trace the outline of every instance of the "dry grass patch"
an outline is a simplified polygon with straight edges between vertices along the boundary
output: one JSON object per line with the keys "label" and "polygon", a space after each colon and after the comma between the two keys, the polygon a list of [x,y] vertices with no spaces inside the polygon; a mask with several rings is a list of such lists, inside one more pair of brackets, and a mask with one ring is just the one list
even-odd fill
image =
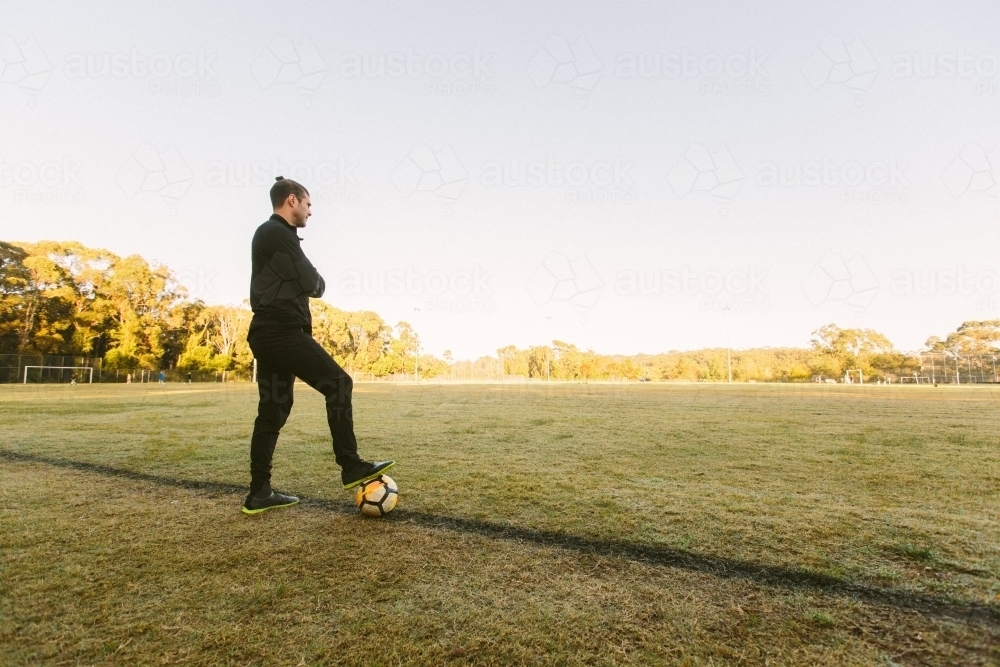
{"label": "dry grass patch", "polygon": [[[239,386],[133,387],[0,387],[0,443],[23,459],[0,458],[0,663],[54,663],[331,664],[710,664],[992,664],[1000,660],[996,610],[1000,584],[1000,455],[997,404],[990,390],[845,388],[657,386],[461,387],[358,385],[356,417],[364,454],[398,457],[403,506],[396,521],[364,521],[351,512],[325,437],[321,402],[302,390],[276,456],[276,486],[315,498],[301,507],[249,519],[238,513],[254,404],[251,387]],[[87,464],[81,471],[42,463],[38,457]],[[177,488],[176,480],[215,484],[200,490]]]}

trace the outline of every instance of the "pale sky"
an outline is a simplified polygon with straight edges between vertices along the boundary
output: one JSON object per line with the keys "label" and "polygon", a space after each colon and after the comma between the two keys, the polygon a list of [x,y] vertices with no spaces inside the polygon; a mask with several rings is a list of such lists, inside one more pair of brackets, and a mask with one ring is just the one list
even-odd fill
{"label": "pale sky", "polygon": [[510,343],[522,347],[558,339],[606,353],[646,353],[713,346],[806,345],[810,332],[828,322],[874,328],[908,351],[968,320],[1000,318],[999,188],[1000,170],[1000,4],[984,2],[455,3],[269,3],[254,1],[145,5],[5,2],[0,9],[0,203],[0,240],[70,240],[167,263],[194,296],[211,303],[240,303],[248,294],[251,235],[270,213],[267,191],[276,174],[299,179],[312,193],[314,215],[302,235],[306,252],[328,282],[327,301],[343,309],[374,309],[390,323],[411,321],[428,352],[472,359]]}

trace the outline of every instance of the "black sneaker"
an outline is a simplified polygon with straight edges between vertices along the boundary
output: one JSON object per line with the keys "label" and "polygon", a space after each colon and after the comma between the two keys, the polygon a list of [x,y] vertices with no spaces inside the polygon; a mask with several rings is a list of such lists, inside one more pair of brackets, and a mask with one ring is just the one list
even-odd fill
{"label": "black sneaker", "polygon": [[360,461],[342,471],[342,480],[344,489],[350,489],[372,479],[376,478],[386,470],[396,464],[394,460],[373,462]]}
{"label": "black sneaker", "polygon": [[282,494],[274,491],[268,483],[262,489],[255,494],[248,495],[241,512],[251,515],[260,513],[270,509],[290,506],[299,503],[299,498],[294,496]]}

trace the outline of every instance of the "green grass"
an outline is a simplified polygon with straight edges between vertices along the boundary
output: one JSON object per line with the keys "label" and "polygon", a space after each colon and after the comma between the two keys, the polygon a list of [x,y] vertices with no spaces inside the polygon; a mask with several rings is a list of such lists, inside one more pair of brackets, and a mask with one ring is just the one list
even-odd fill
{"label": "green grass", "polygon": [[902,544],[893,547],[892,551],[901,556],[908,559],[918,561],[932,561],[934,557],[933,553],[928,547],[916,546],[909,544]]}
{"label": "green grass", "polygon": [[994,664],[1000,660],[1000,516],[1000,393],[989,387],[845,387],[778,385],[553,385],[356,385],[355,418],[363,456],[398,459],[393,475],[401,488],[400,508],[389,521],[359,519],[339,484],[318,395],[302,385],[276,452],[274,485],[309,498],[302,506],[250,518],[238,514],[256,399],[248,385],[0,386],[0,450],[22,455],[0,459],[0,663],[152,664],[183,659],[192,664],[539,664],[911,664]]}

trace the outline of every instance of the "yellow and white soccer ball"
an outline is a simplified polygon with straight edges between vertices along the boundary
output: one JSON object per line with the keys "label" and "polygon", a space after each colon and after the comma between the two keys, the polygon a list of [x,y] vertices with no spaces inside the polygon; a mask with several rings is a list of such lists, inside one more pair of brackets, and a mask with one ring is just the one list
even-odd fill
{"label": "yellow and white soccer ball", "polygon": [[378,517],[386,515],[396,507],[398,500],[398,487],[392,479],[384,474],[377,478],[364,483],[357,488],[355,501],[362,514],[367,516]]}

